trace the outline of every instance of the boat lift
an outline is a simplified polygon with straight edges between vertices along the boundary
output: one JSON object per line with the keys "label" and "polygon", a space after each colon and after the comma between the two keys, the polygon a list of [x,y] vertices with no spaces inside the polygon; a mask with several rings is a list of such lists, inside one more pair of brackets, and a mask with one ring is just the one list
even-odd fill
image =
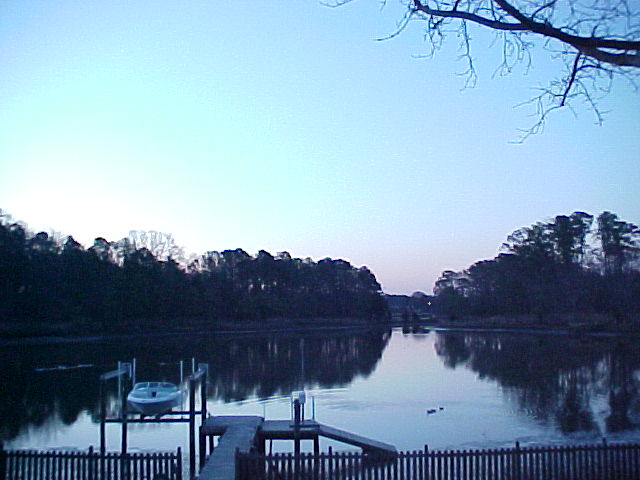
{"label": "boat lift", "polygon": [[[190,478],[196,478],[196,416],[200,416],[200,425],[203,425],[207,415],[207,409],[206,396],[208,384],[208,372],[209,368],[207,363],[198,363],[196,368],[195,358],[191,362],[191,374],[186,380],[182,382],[184,362],[180,361],[181,388],[186,383],[189,397],[188,410],[170,410],[158,416],[147,416],[141,415],[131,418],[127,406],[127,395],[136,380],[136,359],[131,362],[118,362],[118,368],[101,375],[99,388],[100,396],[100,451],[103,455],[106,451],[106,423],[121,423],[121,453],[126,454],[128,437],[127,432],[129,423],[189,423],[189,456]],[[107,390],[107,381],[117,378],[120,407],[115,417],[108,417],[106,396]],[[196,390],[200,385],[200,402],[199,409],[196,409]]]}

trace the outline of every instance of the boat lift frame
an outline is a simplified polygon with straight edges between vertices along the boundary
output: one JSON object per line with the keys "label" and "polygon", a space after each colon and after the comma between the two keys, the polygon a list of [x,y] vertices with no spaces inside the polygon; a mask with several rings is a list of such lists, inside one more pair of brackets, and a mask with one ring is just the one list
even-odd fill
{"label": "boat lift frame", "polygon": [[[196,473],[196,416],[200,415],[200,425],[203,425],[207,415],[206,395],[208,386],[208,375],[209,367],[207,363],[198,363],[196,368],[196,361],[192,358],[192,372],[185,382],[188,386],[189,400],[188,410],[184,411],[171,410],[158,416],[148,416],[141,415],[137,418],[130,418],[127,406],[127,396],[129,388],[135,381],[136,362],[134,358],[132,362],[118,362],[118,368],[101,375],[99,388],[100,396],[100,451],[103,455],[106,451],[106,423],[121,423],[121,454],[127,453],[128,434],[128,423],[189,423],[189,456],[190,478],[195,478]],[[116,378],[118,382],[118,391],[120,403],[120,410],[117,417],[107,418],[107,405],[106,400],[107,382]],[[196,390],[200,385],[200,406],[196,411]],[[183,363],[181,361],[181,375]]]}

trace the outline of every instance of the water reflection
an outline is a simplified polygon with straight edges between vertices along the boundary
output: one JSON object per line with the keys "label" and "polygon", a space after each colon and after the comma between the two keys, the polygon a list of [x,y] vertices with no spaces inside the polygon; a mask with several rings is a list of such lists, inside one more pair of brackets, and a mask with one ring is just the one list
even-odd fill
{"label": "water reflection", "polygon": [[[0,439],[11,440],[30,427],[43,428],[56,417],[67,425],[73,424],[83,412],[95,415],[98,409],[99,374],[115,368],[118,361],[128,361],[135,356],[138,366],[138,380],[148,379],[178,382],[180,375],[179,360],[195,357],[197,361],[210,363],[210,387],[207,398],[227,402],[286,395],[304,385],[308,388],[329,388],[349,385],[355,378],[370,376],[379,361],[391,335],[389,329],[346,334],[324,332],[320,335],[296,335],[290,334],[226,336],[170,336],[123,339],[102,343],[9,346],[0,348],[0,373],[3,387],[0,391]],[[191,372],[188,361],[184,374]],[[112,400],[118,395],[112,391]]]}
{"label": "water reflection", "polygon": [[542,422],[552,423],[563,433],[585,432],[612,433],[640,428],[640,346],[636,338],[622,338],[574,337],[563,335],[547,335],[439,332],[435,342],[436,352],[446,366],[453,369],[463,366],[477,373],[480,379],[496,381],[520,410]]}
{"label": "water reflection", "polygon": [[[472,445],[493,447],[517,438],[534,442],[607,435],[637,438],[640,427],[640,346],[635,338],[583,338],[559,335],[465,332],[431,332],[412,325],[392,333],[388,330],[307,334],[276,334],[138,337],[107,342],[5,346],[0,348],[0,439],[30,446],[45,437],[63,430],[62,425],[74,425],[74,432],[60,436],[59,444],[84,446],[98,438],[89,418],[98,411],[98,375],[116,367],[116,362],[137,359],[139,380],[179,381],[179,359],[195,359],[211,365],[210,402],[233,403],[225,412],[257,415],[256,399],[272,401],[270,415],[287,416],[287,395],[304,384],[308,390],[324,391],[320,398],[322,421],[410,449],[425,443],[447,446]],[[446,406],[436,415],[428,414],[430,407]],[[81,431],[80,425],[89,425],[88,431]],[[190,362],[186,362],[185,373],[190,372]],[[138,443],[147,445],[151,436]],[[182,433],[172,430],[178,439]]]}

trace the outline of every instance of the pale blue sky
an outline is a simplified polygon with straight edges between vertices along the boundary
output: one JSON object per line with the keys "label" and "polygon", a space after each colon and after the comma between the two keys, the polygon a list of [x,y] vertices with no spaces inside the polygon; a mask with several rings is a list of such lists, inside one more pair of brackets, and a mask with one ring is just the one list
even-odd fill
{"label": "pale blue sky", "polygon": [[492,36],[473,31],[480,80],[477,88],[464,90],[454,43],[431,60],[417,58],[427,50],[421,24],[415,23],[396,39],[377,43],[376,38],[392,33],[403,9],[392,1],[381,11],[378,1],[360,0],[338,9],[324,7],[316,0],[258,2],[133,0],[0,0],[0,207],[35,229],[52,229],[72,235],[87,246],[99,235],[115,241],[132,229],[168,231],[192,253],[240,247],[253,254],[261,249],[317,259],[328,256],[371,267],[387,293],[429,292],[442,269],[460,270],[477,260],[492,257],[511,230],[559,214],[582,210],[595,214],[607,209],[634,223],[640,223],[640,153],[639,144],[640,96],[621,80],[601,106],[610,111],[603,127],[594,125],[594,115],[579,105],[576,118],[569,110],[553,114],[543,135],[531,137],[522,145],[511,143],[532,121],[530,109],[513,107],[536,94],[532,88],[544,83],[556,65],[542,53],[535,56],[531,73],[492,78],[500,57],[499,46],[487,51]]}

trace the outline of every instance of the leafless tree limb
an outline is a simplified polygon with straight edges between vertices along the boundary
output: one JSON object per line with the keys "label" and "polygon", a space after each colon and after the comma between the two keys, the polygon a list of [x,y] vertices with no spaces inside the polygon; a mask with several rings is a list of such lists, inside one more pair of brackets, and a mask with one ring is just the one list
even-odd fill
{"label": "leafless tree limb", "polygon": [[[470,24],[495,30],[502,43],[502,62],[493,74],[506,75],[517,65],[531,66],[536,37],[544,40],[541,47],[555,58],[564,60],[566,70],[556,78],[550,80],[548,86],[540,89],[540,94],[524,104],[535,104],[537,121],[526,135],[542,131],[546,120],[551,112],[562,107],[572,108],[571,104],[582,102],[594,112],[598,124],[602,122],[603,114],[598,107],[599,101],[610,91],[613,79],[619,77],[628,80],[635,88],[640,72],[640,2],[633,0],[399,0],[406,5],[406,12],[396,31],[384,39],[394,38],[405,30],[410,20],[416,18],[426,22],[425,36],[431,47],[431,56],[442,47],[445,37],[452,33],[460,38],[461,58],[467,66],[462,75],[466,77],[465,87],[473,86],[477,78],[471,53]],[[331,6],[341,6],[354,0],[336,0]],[[449,28],[453,22],[458,22],[458,28]]]}

